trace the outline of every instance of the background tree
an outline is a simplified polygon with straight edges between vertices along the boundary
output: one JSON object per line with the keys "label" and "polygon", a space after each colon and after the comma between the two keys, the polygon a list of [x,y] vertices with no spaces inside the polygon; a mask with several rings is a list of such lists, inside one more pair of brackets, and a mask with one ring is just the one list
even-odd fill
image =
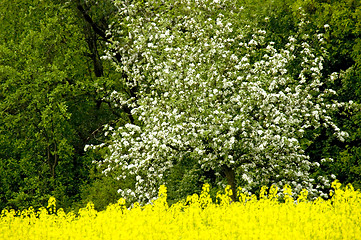
{"label": "background tree", "polygon": [[[107,12],[96,11],[98,15],[94,17],[95,2],[87,1],[87,6],[84,2],[44,1],[18,1],[0,2],[0,89],[0,209],[6,206],[16,208],[40,205],[48,199],[49,195],[55,195],[62,207],[69,207],[80,198],[81,186],[90,182],[89,173],[93,156],[89,156],[84,153],[84,144],[97,143],[104,124],[122,119],[122,112],[112,106],[103,96],[111,89],[117,89],[112,79],[117,77],[110,65],[100,59],[105,43],[89,22],[89,18],[101,27],[105,26],[111,15]],[[109,1],[99,1],[104,5]],[[106,10],[112,12],[112,7]]]}
{"label": "background tree", "polygon": [[334,173],[343,184],[352,183],[354,187],[358,188],[361,186],[360,155],[360,98],[361,70],[360,65],[361,37],[361,2],[352,0],[332,1],[317,1],[311,0],[307,1],[296,1],[293,7],[294,15],[297,16],[297,10],[300,6],[307,12],[307,19],[310,23],[309,34],[316,34],[319,32],[324,32],[324,26],[328,27],[325,33],[325,48],[329,52],[329,56],[326,60],[324,66],[323,74],[329,74],[333,72],[340,72],[341,74],[332,82],[327,85],[337,91],[337,100],[351,103],[352,108],[342,109],[332,116],[337,124],[342,130],[347,131],[350,135],[345,142],[341,142],[325,129],[320,129],[318,137],[313,142],[307,150],[311,158],[315,159],[321,156],[326,156],[332,158],[333,162],[326,164],[321,170],[328,173]]}

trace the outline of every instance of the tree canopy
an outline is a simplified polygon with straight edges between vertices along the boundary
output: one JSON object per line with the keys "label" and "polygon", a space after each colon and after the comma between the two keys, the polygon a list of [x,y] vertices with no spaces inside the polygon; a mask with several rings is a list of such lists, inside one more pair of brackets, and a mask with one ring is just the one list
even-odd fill
{"label": "tree canopy", "polygon": [[335,91],[326,87],[326,82],[335,81],[336,73],[326,76],[322,75],[324,58],[328,55],[323,46],[325,34],[309,35],[306,30],[307,26],[304,19],[299,20],[295,36],[289,36],[288,41],[275,47],[275,42],[265,40],[266,31],[250,25],[248,20],[241,17],[244,9],[237,1],[151,1],[135,4],[117,2],[119,10],[118,24],[111,29],[113,47],[123,58],[117,69],[127,77],[122,80],[131,89],[137,89],[134,98],[126,98],[121,94],[113,92],[115,101],[130,108],[137,121],[116,129],[110,128],[111,141],[107,147],[111,153],[105,157],[105,163],[108,167],[104,172],[117,171],[119,177],[136,179],[134,188],[118,190],[125,195],[142,197],[147,200],[156,196],[158,185],[167,181],[167,175],[175,165],[192,159],[196,168],[213,171],[218,184],[225,184],[221,176],[225,176],[235,193],[237,184],[249,190],[273,183],[281,185],[290,184],[298,191],[306,187],[312,194],[322,194],[322,189],[316,189],[317,183],[329,188],[329,180],[322,176],[312,180],[310,169],[321,164],[317,161],[310,161],[304,150],[303,141],[312,140],[306,133],[322,126],[331,128],[342,142],[348,134],[339,130],[332,120],[330,110],[338,110],[342,105],[331,99]]}
{"label": "tree canopy", "polygon": [[100,57],[104,45],[91,35],[95,34],[76,7],[80,5],[58,1],[14,1],[10,4],[4,1],[0,3],[1,18],[0,35],[0,162],[0,209],[6,205],[14,208],[30,206],[38,206],[47,200],[49,195],[54,195],[66,206],[70,206],[71,202],[79,198],[80,187],[88,178],[91,160],[84,152],[84,145],[91,142],[96,143],[94,136],[98,135],[97,129],[102,129],[102,125],[118,118],[121,112],[111,108],[102,97],[112,84],[112,71],[109,64],[102,64]]}

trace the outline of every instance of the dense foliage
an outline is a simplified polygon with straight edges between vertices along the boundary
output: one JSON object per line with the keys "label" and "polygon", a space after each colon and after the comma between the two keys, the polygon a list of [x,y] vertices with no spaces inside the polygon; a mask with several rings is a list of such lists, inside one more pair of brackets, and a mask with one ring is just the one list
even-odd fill
{"label": "dense foliage", "polygon": [[[119,119],[120,111],[111,108],[102,98],[108,88],[114,88],[112,78],[114,76],[108,64],[99,65],[102,48],[100,43],[91,42],[91,32],[75,6],[58,1],[15,1],[11,3],[2,1],[0,5],[0,127],[0,210],[6,206],[15,208],[41,205],[45,203],[50,194],[55,195],[61,203],[69,207],[74,200],[80,200],[80,186],[89,179],[89,171],[92,158],[84,154],[84,145],[91,142],[98,143],[94,138],[105,123]],[[99,50],[91,48],[97,43]]]}
{"label": "dense foliage", "polygon": [[[281,184],[290,183],[298,190],[307,186],[311,193],[327,192],[328,176],[334,175],[344,183],[351,183],[358,189],[361,185],[361,131],[360,127],[361,47],[361,3],[357,0],[324,1],[318,0],[157,1],[117,0],[51,0],[0,1],[0,209],[38,207],[45,204],[50,195],[55,195],[60,207],[73,208],[83,202],[94,201],[96,208],[103,208],[120,197],[119,189],[133,189],[129,193],[139,198],[148,184],[154,197],[159,183],[167,183],[169,199],[174,201],[195,192],[200,193],[203,183],[208,182],[221,188],[226,184],[243,187],[253,191],[259,191],[259,186],[273,182]],[[84,146],[102,144],[104,148],[98,151],[84,152]],[[333,89],[337,94],[324,95],[326,89]],[[344,130],[350,136],[340,135]],[[283,171],[285,165],[290,171]]]}
{"label": "dense foliage", "polygon": [[360,107],[361,61],[361,43],[360,39],[361,35],[361,2],[352,0],[344,0],[340,1],[299,1],[295,6],[304,8],[311,24],[310,28],[310,32],[317,32],[325,25],[329,27],[329,31],[325,34],[326,48],[330,55],[325,64],[324,73],[339,72],[342,74],[332,83],[331,87],[337,91],[338,99],[345,102],[353,101],[354,105],[353,109],[346,109],[333,116],[333,117],[340,127],[349,132],[350,136],[345,143],[341,143],[330,136],[329,132],[323,130],[309,151],[315,159],[323,155],[333,158],[334,162],[327,167],[326,171],[337,173],[339,179],[345,183],[351,183],[358,188],[361,186],[361,171],[360,167],[361,151]]}

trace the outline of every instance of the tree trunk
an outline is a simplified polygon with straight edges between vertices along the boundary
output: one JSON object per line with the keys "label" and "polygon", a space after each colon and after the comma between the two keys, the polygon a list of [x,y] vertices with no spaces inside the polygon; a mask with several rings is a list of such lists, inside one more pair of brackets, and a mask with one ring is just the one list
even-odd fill
{"label": "tree trunk", "polygon": [[226,177],[228,185],[232,186],[231,187],[232,192],[232,196],[231,197],[233,202],[235,202],[237,198],[236,185],[235,174],[234,169],[231,168],[225,165],[221,167]]}

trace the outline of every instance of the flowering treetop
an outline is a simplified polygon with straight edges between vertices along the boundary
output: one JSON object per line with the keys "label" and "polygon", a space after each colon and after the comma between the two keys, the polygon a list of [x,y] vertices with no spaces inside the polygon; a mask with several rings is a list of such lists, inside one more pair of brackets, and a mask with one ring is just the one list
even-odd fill
{"label": "flowering treetop", "polygon": [[[115,49],[122,57],[122,62],[117,64],[118,70],[124,73],[123,84],[129,89],[128,93],[113,92],[111,99],[119,105],[129,107],[136,121],[116,129],[108,129],[112,139],[108,146],[110,152],[104,162],[109,165],[105,172],[117,169],[120,178],[133,177],[135,181],[134,188],[118,190],[126,196],[139,196],[144,202],[156,196],[159,184],[163,183],[165,174],[176,162],[189,157],[196,160],[201,168],[214,170],[217,174],[227,171],[235,178],[246,182],[246,189],[272,183],[280,185],[291,184],[298,191],[306,187],[311,193],[318,194],[309,175],[310,167],[319,163],[311,163],[300,142],[307,130],[317,128],[322,125],[333,128],[340,139],[346,136],[332,121],[328,111],[337,108],[339,104],[328,100],[335,91],[324,88],[324,81],[331,81],[334,76],[326,77],[321,74],[325,53],[321,47],[322,35],[312,37],[302,32],[304,22],[300,23],[298,36],[290,37],[287,44],[277,50],[274,42],[265,41],[265,31],[251,28],[241,17],[243,10],[235,0],[162,1],[152,0],[135,4],[125,1],[114,1],[119,10],[119,22],[115,23],[109,33],[113,41],[106,58],[111,58]],[[327,183],[327,178],[321,180]]]}

